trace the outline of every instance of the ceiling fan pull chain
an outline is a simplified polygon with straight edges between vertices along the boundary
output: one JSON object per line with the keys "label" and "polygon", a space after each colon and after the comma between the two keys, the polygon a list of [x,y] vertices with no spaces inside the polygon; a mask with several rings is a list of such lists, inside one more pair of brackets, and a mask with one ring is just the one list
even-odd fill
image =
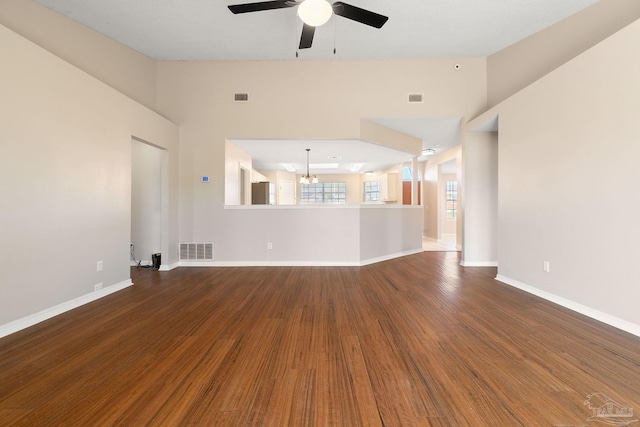
{"label": "ceiling fan pull chain", "polygon": [[336,37],[337,31],[337,24],[335,19],[333,20],[334,34],[334,44],[333,53],[335,56],[336,52],[336,41],[337,35]]}
{"label": "ceiling fan pull chain", "polygon": [[[299,42],[296,35],[294,35],[294,42],[296,47],[295,56],[297,59],[299,56]],[[296,22],[300,21],[298,20],[300,19],[296,19]]]}

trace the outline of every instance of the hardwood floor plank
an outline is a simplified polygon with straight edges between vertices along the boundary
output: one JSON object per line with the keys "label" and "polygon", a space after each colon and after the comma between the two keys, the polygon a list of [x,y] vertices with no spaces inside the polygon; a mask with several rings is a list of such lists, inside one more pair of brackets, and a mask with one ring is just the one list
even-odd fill
{"label": "hardwood floor plank", "polygon": [[341,342],[342,344],[341,353],[348,373],[347,377],[349,381],[346,385],[349,397],[354,397],[348,401],[353,404],[350,408],[352,413],[357,414],[360,426],[381,426],[382,423],[378,409],[375,395],[366,363],[362,352],[362,348],[358,336],[342,336]]}
{"label": "hardwood floor plank", "polygon": [[294,370],[290,370],[277,379],[273,379],[273,387],[266,397],[268,399],[263,410],[257,411],[252,416],[251,425],[262,425],[271,427],[293,425],[290,420],[293,411],[293,407],[299,396],[294,395],[296,388],[296,382],[298,379],[298,371]]}

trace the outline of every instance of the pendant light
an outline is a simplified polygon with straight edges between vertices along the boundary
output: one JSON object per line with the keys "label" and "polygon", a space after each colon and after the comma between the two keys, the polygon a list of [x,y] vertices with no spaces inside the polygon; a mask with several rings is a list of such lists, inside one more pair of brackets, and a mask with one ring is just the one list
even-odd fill
{"label": "pendant light", "polygon": [[307,154],[307,166],[306,175],[305,175],[300,178],[300,183],[303,184],[307,184],[314,183],[312,184],[318,183],[318,179],[317,176],[310,176],[309,169],[309,161],[310,149],[306,148]]}

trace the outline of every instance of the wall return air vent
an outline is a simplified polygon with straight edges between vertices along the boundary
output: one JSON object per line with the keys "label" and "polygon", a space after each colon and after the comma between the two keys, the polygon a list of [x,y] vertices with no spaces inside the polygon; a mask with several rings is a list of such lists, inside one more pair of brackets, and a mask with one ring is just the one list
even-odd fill
{"label": "wall return air vent", "polygon": [[200,243],[192,242],[179,243],[179,260],[189,260],[194,261],[203,260],[201,261],[209,260],[213,260],[213,242],[202,242]]}
{"label": "wall return air vent", "polygon": [[423,94],[415,93],[413,94],[409,94],[408,97],[408,102],[411,103],[423,103]]}
{"label": "wall return air vent", "polygon": [[248,93],[235,93],[234,96],[234,101],[237,102],[248,102],[249,97]]}

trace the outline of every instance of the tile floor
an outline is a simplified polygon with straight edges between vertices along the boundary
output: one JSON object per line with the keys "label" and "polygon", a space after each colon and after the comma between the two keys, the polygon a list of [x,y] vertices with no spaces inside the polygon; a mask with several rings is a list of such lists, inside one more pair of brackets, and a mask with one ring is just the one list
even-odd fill
{"label": "tile floor", "polygon": [[438,240],[423,237],[422,245],[424,251],[459,251],[456,247],[456,235],[444,235]]}

